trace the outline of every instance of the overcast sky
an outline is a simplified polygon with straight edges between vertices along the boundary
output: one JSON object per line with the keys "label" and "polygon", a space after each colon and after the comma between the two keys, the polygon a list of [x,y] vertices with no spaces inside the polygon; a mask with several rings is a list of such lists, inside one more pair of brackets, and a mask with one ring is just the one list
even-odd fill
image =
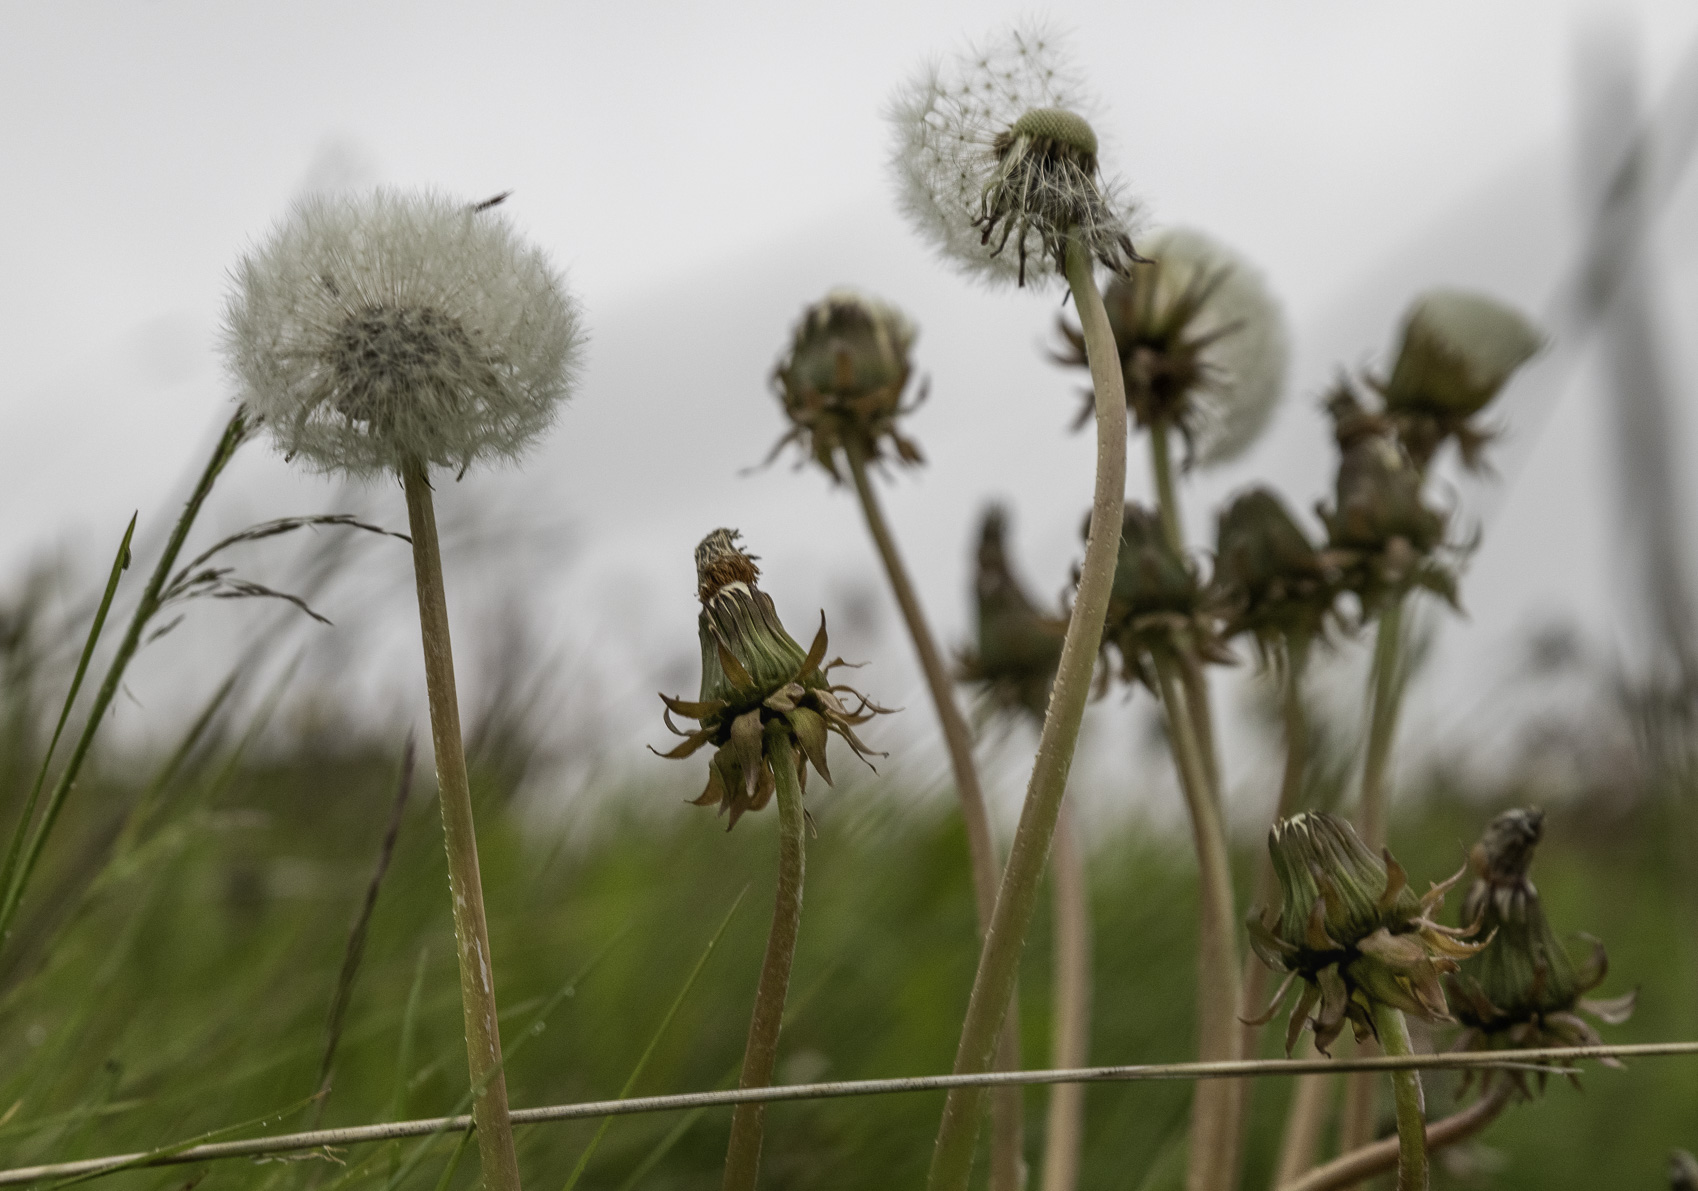
{"label": "overcast sky", "polygon": [[[1058,295],[977,291],[931,260],[892,210],[883,105],[921,62],[1039,11],[1026,6],[864,2],[853,5],[155,4],[13,5],[1,45],[0,350],[8,364],[0,415],[0,580],[55,543],[106,551],[132,509],[156,523],[230,401],[215,345],[229,267],[306,188],[378,184],[431,185],[475,199],[511,188],[510,218],[558,260],[586,306],[592,337],[583,385],[554,434],[524,469],[474,476],[442,499],[495,503],[519,523],[569,528],[571,547],[537,586],[559,610],[546,635],[589,653],[621,740],[642,734],[655,684],[693,685],[675,662],[693,648],[690,546],[713,525],[739,525],[765,561],[781,611],[805,624],[821,604],[875,660],[868,688],[926,714],[852,501],[813,472],[744,475],[782,431],[765,379],[798,311],[834,284],[853,284],[898,302],[921,324],[917,363],[932,379],[932,401],[912,425],[931,465],[889,483],[891,512],[945,639],[965,634],[968,540],[983,499],[1009,499],[1025,574],[1045,598],[1064,584],[1091,487],[1089,439],[1068,435],[1078,380],[1043,362]],[[1698,8],[1686,0],[1611,3],[1114,3],[1049,9],[1098,97],[1105,160],[1131,183],[1149,224],[1205,228],[1257,263],[1286,307],[1296,344],[1287,402],[1266,440],[1242,462],[1186,486],[1192,539],[1212,536],[1210,507],[1237,486],[1268,477],[1304,509],[1329,490],[1334,454],[1315,400],[1336,368],[1383,362],[1405,302],[1429,284],[1474,285],[1542,315],[1578,252],[1574,148],[1576,55],[1606,29],[1632,39],[1654,97],[1698,35]],[[1421,713],[1442,733],[1463,731],[1508,666],[1527,626],[1568,617],[1608,640],[1627,617],[1612,579],[1604,390],[1586,356],[1557,351],[1520,378],[1502,490],[1457,489],[1463,511],[1491,517],[1463,592],[1471,619],[1449,624]],[[1680,333],[1698,314],[1693,251],[1698,188],[1680,186],[1659,223],[1658,269],[1672,368],[1682,382],[1697,364]],[[291,472],[262,445],[249,448],[219,497],[218,523],[324,507],[334,488]],[[1128,492],[1145,493],[1148,470],[1135,443]],[[369,505],[401,522],[399,498],[379,487]],[[493,605],[468,595],[460,619]]]}

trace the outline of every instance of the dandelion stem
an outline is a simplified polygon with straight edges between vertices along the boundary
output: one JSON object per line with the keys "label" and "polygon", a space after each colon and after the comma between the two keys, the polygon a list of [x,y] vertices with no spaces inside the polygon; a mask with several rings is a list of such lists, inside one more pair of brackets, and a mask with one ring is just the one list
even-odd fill
{"label": "dandelion stem", "polygon": [[[1157,660],[1157,675],[1181,787],[1186,799],[1199,865],[1198,1012],[1198,1048],[1201,1061],[1234,1061],[1240,1057],[1241,1027],[1236,1019],[1241,997],[1239,959],[1235,941],[1236,921],[1230,866],[1218,801],[1212,795],[1173,658]],[[1242,1096],[1241,1085],[1231,1080],[1196,1088],[1192,1114],[1187,1188],[1197,1191],[1226,1187],[1236,1167],[1237,1108]]]}
{"label": "dandelion stem", "polygon": [[128,665],[141,645],[144,631],[161,606],[161,595],[194,522],[220,474],[248,434],[246,411],[239,408],[226,425],[170,535],[91,706],[82,731],[44,807],[41,817],[0,902],[0,942],[9,934],[25,890],[42,851],[121,684]]}
{"label": "dandelion stem", "polygon": [[[774,910],[755,999],[739,1083],[741,1089],[765,1087],[772,1083],[789,980],[801,916],[805,863],[803,798],[798,779],[795,743],[786,729],[767,733],[767,757],[774,775],[779,816],[780,848]],[[734,1109],[722,1186],[725,1191],[753,1191],[756,1185],[763,1135],[764,1103],[741,1103]]]}
{"label": "dandelion stem", "polygon": [[[1275,1185],[1278,1191],[1343,1191],[1379,1174],[1392,1170],[1397,1165],[1402,1139],[1393,1136],[1345,1154],[1299,1178],[1287,1179],[1282,1175]],[[1428,1152],[1459,1143],[1477,1134],[1498,1117],[1511,1100],[1512,1087],[1506,1082],[1491,1093],[1467,1108],[1427,1125],[1424,1130]]]}
{"label": "dandelion stem", "polygon": [[496,998],[470,791],[461,730],[446,601],[432,492],[423,463],[413,460],[402,468],[411,532],[432,733],[455,928],[470,1079],[473,1087],[482,1089],[472,1104],[485,1187],[490,1191],[519,1191],[520,1184],[502,1062]]}
{"label": "dandelion stem", "polygon": [[[1429,1185],[1424,1098],[1419,1072],[1412,1069],[1395,1071],[1391,1074],[1399,1138],[1397,1191],[1427,1191]],[[1403,1012],[1376,1000],[1373,1010],[1373,1019],[1385,1054],[1394,1057],[1409,1057],[1413,1054]]]}
{"label": "dandelion stem", "polygon": [[[1406,597],[1397,595],[1380,614],[1370,679],[1371,695],[1370,725],[1364,761],[1358,817],[1363,842],[1376,854],[1386,845],[1389,818],[1387,776],[1403,688],[1403,615]],[[1357,1149],[1372,1141],[1378,1116],[1379,1082],[1370,1077],[1358,1075],[1347,1078],[1339,1143],[1341,1153]]]}
{"label": "dandelion stem", "polygon": [[[980,939],[989,929],[996,902],[999,868],[985,800],[973,757],[971,733],[957,703],[949,675],[867,471],[867,447],[858,434],[844,436],[845,451],[862,510],[907,627],[939,719],[965,823]],[[992,1191],[1017,1191],[1022,1181],[1023,1120],[1022,1097],[1017,1087],[994,1091],[991,1181]],[[1020,1065],[1017,995],[1012,997],[996,1056],[995,1070],[1016,1070]]]}
{"label": "dandelion stem", "polygon": [[1166,422],[1158,417],[1149,424],[1149,438],[1158,512],[1163,534],[1169,549],[1183,556],[1184,546]]}
{"label": "dandelion stem", "polygon": [[[953,1068],[959,1074],[987,1071],[1016,982],[1020,956],[1034,911],[1039,882],[1047,862],[1100,646],[1122,525],[1125,476],[1126,414],[1124,384],[1116,345],[1084,242],[1075,234],[1068,238],[1064,269],[1080,319],[1093,380],[1097,427],[1096,479],[1085,557],[1028,790],[1002,879],[991,928],[983,946]],[[947,1098],[927,1180],[931,1191],[962,1191],[968,1184],[984,1090],[958,1087]]]}
{"label": "dandelion stem", "polygon": [[[1091,952],[1089,894],[1082,851],[1071,805],[1063,802],[1053,847],[1052,888],[1054,923],[1052,1066],[1058,1069],[1085,1067],[1089,1060],[1091,996]],[[1057,1084],[1051,1089],[1045,1133],[1041,1191],[1072,1191],[1078,1184],[1086,1089],[1083,1084]]]}

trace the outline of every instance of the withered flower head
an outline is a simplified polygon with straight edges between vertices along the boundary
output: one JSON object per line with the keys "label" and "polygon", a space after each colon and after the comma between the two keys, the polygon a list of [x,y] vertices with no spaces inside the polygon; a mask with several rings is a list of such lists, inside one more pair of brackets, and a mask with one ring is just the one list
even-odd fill
{"label": "withered flower head", "polygon": [[1456,604],[1455,575],[1435,557],[1443,547],[1447,517],[1424,503],[1422,476],[1401,445],[1389,418],[1364,410],[1347,382],[1341,380],[1327,401],[1341,453],[1333,507],[1316,507],[1328,530],[1329,546],[1340,565],[1344,587],[1355,592],[1369,612],[1389,598],[1415,587],[1427,588]]}
{"label": "withered flower head", "polygon": [[[699,701],[687,701],[662,694],[667,727],[685,740],[663,756],[684,759],[709,743],[715,746],[707,783],[695,805],[715,805],[731,814],[728,830],[745,811],[762,809],[774,792],[774,745],[786,737],[794,743],[798,782],[805,788],[807,762],[830,784],[826,755],[827,733],[837,733],[864,760],[873,755],[852,729],[885,711],[848,686],[829,682],[829,671],[845,664],[840,658],[824,664],[828,644],[824,617],[810,649],[805,652],[781,624],[772,600],[758,588],[756,559],[737,545],[738,531],[717,528],[696,547],[702,675]],[[672,713],[698,721],[698,729],[685,732],[671,722]],[[855,703],[848,708],[840,694]]]}
{"label": "withered flower head", "polygon": [[1154,691],[1156,683],[1152,662],[1157,658],[1192,650],[1202,660],[1229,664],[1235,660],[1216,634],[1208,594],[1191,561],[1175,552],[1167,543],[1156,514],[1138,503],[1129,503],[1124,506],[1122,533],[1105,623],[1104,650],[1111,646],[1120,653],[1122,680],[1138,680]]}
{"label": "withered flower head", "polygon": [[1269,851],[1282,893],[1282,906],[1251,914],[1247,924],[1253,950],[1268,967],[1289,973],[1260,1024],[1272,1019],[1293,980],[1301,980],[1302,990],[1288,1024],[1286,1046],[1289,1054],[1306,1023],[1314,1030],[1316,1049],[1325,1054],[1348,1020],[1358,1041],[1373,1034],[1372,1006],[1377,1002],[1429,1020],[1450,1020],[1440,975],[1457,970],[1457,961],[1479,952],[1485,944],[1465,941],[1475,930],[1438,925],[1431,916],[1463,871],[1419,897],[1409,888],[1407,875],[1388,850],[1374,857],[1348,822],[1326,813],[1306,812],[1276,822],[1269,835]]}
{"label": "withered flower head", "polygon": [[[1282,394],[1287,364],[1287,340],[1282,312],[1254,269],[1229,249],[1199,232],[1173,229],[1153,239],[1146,248],[1149,258],[1110,282],[1103,295],[1122,367],[1128,405],[1136,425],[1162,424],[1176,429],[1185,443],[1185,462],[1209,466],[1235,458],[1251,445],[1267,425]],[[1063,318],[1057,324],[1066,346],[1052,357],[1059,363],[1088,368],[1082,332]],[[1074,429],[1090,424],[1095,413],[1089,392]]]}
{"label": "withered flower head", "polygon": [[1212,593],[1226,624],[1222,635],[1228,638],[1244,632],[1253,633],[1264,657],[1288,638],[1318,636],[1337,596],[1337,577],[1328,559],[1314,546],[1276,493],[1263,486],[1239,494],[1219,516]]}
{"label": "withered flower head", "polygon": [[[1495,933],[1496,941],[1485,952],[1466,961],[1446,982],[1459,1019],[1469,1028],[1458,1044],[1460,1049],[1497,1049],[1600,1044],[1598,1032],[1576,1012],[1581,1009],[1608,1024],[1620,1024],[1632,1014],[1636,993],[1601,1002],[1581,996],[1602,982],[1608,969],[1603,944],[1591,939],[1591,955],[1578,966],[1549,924],[1528,871],[1542,833],[1544,813],[1536,808],[1508,810],[1494,818],[1468,856],[1474,880],[1463,903],[1463,918]],[[1527,1089],[1518,1072],[1512,1074],[1525,1093]]]}
{"label": "withered flower head", "polygon": [[1045,714],[1065,635],[1066,620],[1043,614],[1025,593],[1012,571],[1006,548],[1006,512],[994,504],[985,510],[981,524],[975,583],[977,644],[960,652],[959,678],[982,687],[989,707],[997,712],[1026,713],[1040,722]]}
{"label": "withered flower head", "polygon": [[1516,311],[1484,295],[1454,290],[1433,290],[1417,298],[1406,317],[1401,348],[1390,377],[1382,387],[1388,413],[1397,421],[1401,438],[1418,466],[1423,469],[1446,438],[1455,437],[1466,464],[1476,466],[1480,449],[1493,435],[1468,421],[1496,397],[1515,370],[1539,351],[1544,341],[1534,327]]}
{"label": "withered flower head", "polygon": [[834,290],[805,310],[793,333],[791,345],[774,369],[771,384],[793,426],[774,448],[771,458],[794,441],[836,480],[841,480],[835,457],[851,440],[869,460],[882,458],[886,440],[899,463],[922,463],[920,449],[897,430],[897,418],[912,411],[925,398],[924,387],[909,405],[902,402],[911,374],[910,351],[917,332],[912,322],[896,307],[846,289]]}

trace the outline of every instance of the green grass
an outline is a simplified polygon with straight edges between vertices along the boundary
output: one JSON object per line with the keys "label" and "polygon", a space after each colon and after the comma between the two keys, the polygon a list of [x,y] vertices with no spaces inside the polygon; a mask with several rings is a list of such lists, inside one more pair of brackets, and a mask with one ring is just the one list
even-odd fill
{"label": "green grass", "polygon": [[[394,758],[357,752],[240,762],[213,748],[182,769],[114,861],[108,855],[120,812],[149,776],[92,775],[73,803],[0,967],[0,1152],[7,1166],[151,1148],[293,1105],[313,1090],[343,946],[375,858],[394,781]],[[585,837],[566,841],[519,818],[486,786],[480,804],[483,862],[505,1035],[510,1043],[568,977],[605,952],[507,1071],[516,1107],[609,1097],[621,1088],[742,888],[752,886],[634,1088],[640,1094],[720,1087],[740,1056],[770,908],[774,816],[752,815],[728,836],[721,820],[664,794],[628,789]],[[816,792],[803,927],[780,1073],[787,1082],[947,1071],[976,956],[964,837],[942,804],[905,805],[899,791]],[[440,829],[426,779],[409,812],[372,924],[323,1121],[326,1126],[449,1112],[465,1090],[465,1064]],[[1692,898],[1676,896],[1686,864],[1676,821],[1649,810],[1634,818],[1553,817],[1536,873],[1555,923],[1605,937],[1615,965],[1605,992],[1641,985],[1640,1013],[1612,1039],[1698,1038],[1698,949]],[[1195,893],[1184,841],[1126,826],[1098,840],[1091,862],[1096,961],[1093,1060],[1107,1064],[1190,1058]],[[1668,1147],[1698,1145],[1698,1068],[1677,1058],[1588,1073],[1584,1094],[1557,1082],[1539,1104],[1517,1106],[1484,1137],[1503,1166],[1457,1187],[1658,1186]],[[775,1189],[921,1185],[942,1096],[924,1094],[774,1106],[770,1112],[762,1183]],[[1083,1187],[1177,1187],[1189,1089],[1180,1083],[1092,1088]],[[710,1110],[688,1121],[674,1113],[614,1121],[579,1185],[617,1189],[670,1139],[643,1188],[717,1187],[730,1110]],[[300,1162],[208,1165],[204,1187],[381,1187],[412,1142]],[[1417,882],[1452,872],[1487,812],[1446,802],[1394,827],[1394,847]],[[598,1125],[579,1122],[520,1128],[518,1145],[528,1187],[559,1191]],[[1048,920],[1040,914],[1020,985],[1027,1066],[1046,1064]],[[1247,1187],[1266,1187],[1287,1086],[1268,1080],[1258,1087]],[[109,1176],[112,1188],[180,1187],[197,1173],[182,1167]],[[403,1184],[435,1188],[457,1139],[441,1138]],[[1031,1160],[1040,1155],[1043,1091],[1028,1093]],[[423,972],[405,1066],[398,1066],[409,992]],[[451,1182],[472,1186],[476,1161],[464,1161]],[[1436,1085],[1428,1094],[1436,1113],[1449,1099]],[[278,1128],[306,1127],[306,1111]]]}

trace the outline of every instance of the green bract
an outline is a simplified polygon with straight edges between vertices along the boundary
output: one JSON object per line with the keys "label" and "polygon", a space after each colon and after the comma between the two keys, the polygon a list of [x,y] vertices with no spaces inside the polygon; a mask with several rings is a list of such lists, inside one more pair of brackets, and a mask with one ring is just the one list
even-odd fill
{"label": "green bract", "polygon": [[897,418],[912,411],[925,398],[924,386],[911,404],[901,402],[911,375],[909,354],[917,332],[912,322],[896,307],[841,288],[807,309],[795,328],[790,347],[773,371],[772,384],[793,426],[773,449],[772,456],[794,441],[835,479],[841,480],[835,456],[852,439],[868,459],[882,458],[887,439],[899,463],[922,463],[920,449],[897,431]]}
{"label": "green bract", "polygon": [[[832,685],[827,675],[843,661],[824,662],[828,641],[824,618],[810,649],[805,652],[783,627],[770,598],[755,585],[759,574],[753,558],[737,546],[738,531],[718,528],[697,546],[696,555],[701,612],[697,622],[703,658],[700,699],[693,702],[662,695],[667,726],[685,740],[663,756],[684,759],[708,744],[716,745],[705,790],[694,802],[730,811],[729,829],[745,811],[764,808],[775,790],[771,744],[787,735],[797,745],[797,779],[805,787],[807,762],[831,783],[825,752],[828,732],[841,736],[863,760],[874,754],[857,737],[852,728],[885,711],[846,685]],[[670,719],[673,713],[699,721],[696,731],[679,730]],[[855,706],[846,707],[839,694],[849,695]]]}
{"label": "green bract", "polygon": [[1126,681],[1140,680],[1153,691],[1156,685],[1152,659],[1191,650],[1206,661],[1229,662],[1234,660],[1216,635],[1206,592],[1191,562],[1178,554],[1167,544],[1155,512],[1130,502],[1124,507],[1122,534],[1105,623],[1104,648],[1113,647],[1120,653],[1122,678]]}
{"label": "green bract", "polygon": [[[1578,965],[1550,926],[1528,871],[1543,830],[1543,812],[1529,808],[1509,810],[1493,819],[1470,853],[1469,864],[1475,878],[1463,903],[1463,918],[1495,933],[1495,943],[1483,953],[1466,961],[1446,982],[1459,1019],[1470,1028],[1460,1044],[1468,1050],[1600,1044],[1601,1039],[1592,1025],[1577,1014],[1580,1009],[1610,1025],[1626,1021],[1633,1011],[1636,992],[1601,1002],[1581,996],[1602,982],[1608,969],[1603,945],[1593,939],[1589,957]],[[1511,1075],[1526,1092],[1520,1072]]]}
{"label": "green bract", "polygon": [[1023,712],[1042,722],[1065,638],[1066,620],[1040,613],[1012,573],[1006,550],[1006,514],[995,505],[985,512],[981,527],[975,584],[977,633],[975,646],[961,652],[960,679],[982,686],[991,709],[1004,712]]}
{"label": "green bract", "polygon": [[1334,570],[1274,492],[1261,486],[1239,494],[1219,516],[1212,595],[1226,621],[1223,635],[1229,638],[1243,632],[1253,633],[1264,652],[1283,638],[1297,634],[1307,638],[1318,635],[1338,593]]}
{"label": "green bract", "polygon": [[1278,821],[1269,833],[1269,851],[1282,894],[1282,906],[1251,914],[1248,925],[1252,947],[1265,964],[1289,974],[1260,1023],[1272,1019],[1293,980],[1302,980],[1303,989],[1289,1020],[1286,1043],[1289,1054],[1306,1022],[1314,1029],[1316,1049],[1325,1054],[1348,1020],[1359,1041],[1374,1034],[1372,1011],[1375,1002],[1430,1020],[1450,1020],[1439,977],[1457,969],[1458,960],[1478,953],[1485,944],[1465,942],[1474,929],[1442,927],[1429,917],[1463,872],[1417,896],[1408,886],[1407,874],[1388,851],[1374,857],[1348,822],[1326,813],[1307,812]]}

